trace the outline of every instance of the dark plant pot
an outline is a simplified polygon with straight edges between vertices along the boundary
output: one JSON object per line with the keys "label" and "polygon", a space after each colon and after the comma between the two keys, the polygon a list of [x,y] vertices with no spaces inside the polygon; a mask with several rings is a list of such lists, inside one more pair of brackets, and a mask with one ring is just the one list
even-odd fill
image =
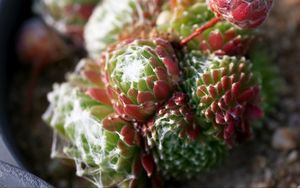
{"label": "dark plant pot", "polygon": [[8,96],[9,81],[14,73],[14,71],[19,63],[15,51],[15,37],[18,30],[24,20],[31,16],[31,7],[32,3],[31,0],[0,0],[0,75],[0,142],[3,139],[4,144],[0,143],[0,158],[1,159],[7,162],[14,163],[21,168],[17,168],[4,162],[0,162],[0,187],[49,187],[49,185],[35,176],[30,174],[23,169],[22,155],[18,152],[12,135],[13,131],[8,122],[7,110],[8,106],[7,102]]}
{"label": "dark plant pot", "polygon": [[47,184],[47,183],[35,176],[21,169],[6,163],[2,162],[0,162],[0,187],[22,187],[26,188],[28,187],[41,188],[45,188],[52,187]]}

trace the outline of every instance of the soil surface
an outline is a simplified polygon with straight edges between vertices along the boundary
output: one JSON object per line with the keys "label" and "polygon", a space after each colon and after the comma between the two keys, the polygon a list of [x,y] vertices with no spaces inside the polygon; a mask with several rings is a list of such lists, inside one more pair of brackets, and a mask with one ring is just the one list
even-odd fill
{"label": "soil surface", "polygon": [[[300,65],[300,0],[277,0],[275,4],[270,17],[266,23],[261,29],[265,36],[267,42],[271,52],[270,56],[274,57],[274,66],[278,67],[282,78],[282,82],[280,86],[280,99],[276,109],[271,116],[265,118],[263,125],[263,129],[256,136],[254,140],[243,145],[231,151],[227,159],[222,166],[209,174],[203,175],[196,179],[187,182],[181,183],[182,187],[188,187],[192,188],[201,187],[220,187],[224,188],[237,187],[260,187],[297,188],[300,184]],[[25,161],[33,172],[47,181],[51,183],[56,187],[82,187],[91,186],[82,179],[76,177],[74,172],[75,170],[71,162],[55,160],[50,159],[50,154],[52,139],[52,134],[51,129],[42,122],[41,116],[48,106],[46,95],[52,88],[53,82],[60,82],[64,81],[65,72],[71,71],[75,64],[76,60],[71,60],[49,66],[41,75],[36,89],[34,93],[34,102],[31,113],[23,113],[22,108],[26,91],[26,80],[28,80],[30,73],[30,69],[27,64],[20,68],[11,83],[10,100],[9,102],[11,121],[20,152],[25,157]],[[177,186],[168,185],[170,187],[178,187],[178,183]]]}

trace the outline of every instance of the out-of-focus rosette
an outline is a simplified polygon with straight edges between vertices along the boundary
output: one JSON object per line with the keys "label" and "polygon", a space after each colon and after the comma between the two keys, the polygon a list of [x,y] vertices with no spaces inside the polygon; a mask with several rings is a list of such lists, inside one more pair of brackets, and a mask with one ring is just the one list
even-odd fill
{"label": "out-of-focus rosette", "polygon": [[69,37],[70,37],[75,44],[81,46],[83,45],[83,31],[84,27],[93,11],[96,6],[101,0],[41,0],[36,7],[37,12],[42,15],[42,16],[48,24],[52,26],[60,32]]}

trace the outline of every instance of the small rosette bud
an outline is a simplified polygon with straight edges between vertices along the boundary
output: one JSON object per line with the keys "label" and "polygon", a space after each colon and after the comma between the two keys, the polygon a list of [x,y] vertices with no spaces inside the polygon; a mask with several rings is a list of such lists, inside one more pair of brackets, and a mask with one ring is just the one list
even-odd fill
{"label": "small rosette bud", "polygon": [[207,0],[208,5],[211,9],[214,12],[228,21],[240,27],[241,28],[255,28],[259,26],[264,22],[268,15],[270,11],[272,6],[273,0]]}

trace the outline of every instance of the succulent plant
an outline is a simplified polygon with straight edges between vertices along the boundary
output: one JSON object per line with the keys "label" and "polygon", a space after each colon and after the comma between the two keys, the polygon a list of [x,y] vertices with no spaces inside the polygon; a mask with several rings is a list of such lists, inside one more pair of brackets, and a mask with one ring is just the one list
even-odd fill
{"label": "succulent plant", "polygon": [[160,4],[159,1],[137,0],[104,0],[95,10],[90,19],[85,29],[84,35],[87,49],[92,58],[96,58],[100,57],[101,52],[111,44],[119,41],[121,33],[125,31],[127,32],[134,31],[136,27],[144,25],[150,24],[156,15],[157,8]]}
{"label": "succulent plant", "polygon": [[[44,14],[47,21],[82,45],[84,40],[90,59],[82,59],[74,72],[68,75],[65,83],[54,85],[52,92],[48,94],[49,106],[43,118],[54,131],[52,157],[72,159],[76,164],[77,175],[84,177],[99,187],[146,187],[151,183],[153,187],[162,187],[162,180],[186,180],[214,168],[224,160],[229,148],[252,137],[252,121],[262,117],[265,113],[261,108],[261,99],[269,103],[262,108],[267,111],[273,100],[274,82],[270,81],[273,71],[268,68],[268,60],[258,48],[248,51],[254,32],[247,29],[257,27],[265,20],[270,10],[273,0],[58,0],[41,0],[47,10]],[[56,60],[55,52],[48,60],[45,56],[51,47],[60,51],[59,41],[54,40],[41,47],[42,53],[35,56],[33,52],[40,44],[29,39],[30,48],[23,57],[30,58],[35,57],[39,62]],[[251,58],[252,62],[245,59],[244,55]],[[98,7],[91,13],[98,2]]]}
{"label": "succulent plant", "polygon": [[[79,72],[71,75],[68,82],[60,85],[56,84],[53,91],[49,93],[48,98],[50,105],[43,117],[64,142],[60,142],[60,146],[54,144],[53,148],[62,148],[63,156],[74,160],[77,168],[77,175],[85,177],[99,187],[107,187],[118,186],[135,187],[144,186],[147,181],[147,176],[143,166],[149,166],[149,162],[144,160],[141,146],[140,137],[131,124],[125,121],[118,115],[114,113],[113,109],[107,102],[105,94],[101,93],[103,95],[93,95],[103,87],[97,84],[101,81],[96,69],[97,65],[88,60],[81,62]],[[56,149],[52,153],[53,157],[59,156]]]}
{"label": "succulent plant", "polygon": [[205,127],[208,132],[223,139],[228,145],[233,145],[237,142],[243,141],[251,137],[251,129],[250,120],[263,116],[263,113],[259,106],[260,100],[260,86],[252,71],[252,64],[244,58],[240,58],[225,56],[203,56],[200,52],[194,51],[186,54],[181,61],[181,65],[184,72],[183,80],[183,87],[187,92],[191,99],[191,102],[197,111],[197,114],[213,124],[213,126]]}
{"label": "succulent plant", "polygon": [[208,0],[207,2],[212,11],[216,13],[218,15],[241,28],[255,28],[262,24],[265,21],[272,6],[273,0]]}
{"label": "succulent plant", "polygon": [[[250,30],[242,30],[236,27],[227,21],[223,21],[218,23],[210,28],[208,28],[196,38],[189,42],[188,46],[193,49],[199,49],[204,52],[211,53],[231,55],[244,55],[250,44],[252,36]],[[187,37],[193,33],[193,31],[213,18],[214,18],[213,12],[211,12],[203,1],[194,1],[196,2],[189,1],[189,6],[182,5],[185,2],[177,3],[176,8],[170,9],[170,8],[162,12],[158,18],[158,27],[163,31],[171,32],[171,33],[175,32],[178,37],[182,38]]]}
{"label": "succulent plant", "polygon": [[224,144],[213,137],[204,139],[201,135],[201,131],[196,118],[192,111],[189,107],[187,97],[183,92],[176,92],[173,96],[158,112],[152,121],[147,124],[148,132],[148,141],[151,148],[160,174],[161,174],[167,179],[171,179],[182,180],[197,176],[201,172],[205,172],[219,164],[223,159],[226,153],[226,148]]}
{"label": "succulent plant", "polygon": [[108,94],[114,107],[115,111],[125,119],[129,121],[140,122],[145,122],[154,114],[158,107],[171,96],[179,81],[180,75],[178,62],[172,45],[168,42],[162,39],[157,38],[155,39],[138,39],[131,41],[127,41],[115,47],[111,52],[107,53],[104,59],[105,63],[105,70]]}
{"label": "succulent plant", "polygon": [[96,6],[101,0],[42,0],[41,9],[40,7],[39,13],[43,15],[48,24],[53,26],[61,32],[72,38],[75,43],[82,45],[83,41],[83,29],[93,11]]}

